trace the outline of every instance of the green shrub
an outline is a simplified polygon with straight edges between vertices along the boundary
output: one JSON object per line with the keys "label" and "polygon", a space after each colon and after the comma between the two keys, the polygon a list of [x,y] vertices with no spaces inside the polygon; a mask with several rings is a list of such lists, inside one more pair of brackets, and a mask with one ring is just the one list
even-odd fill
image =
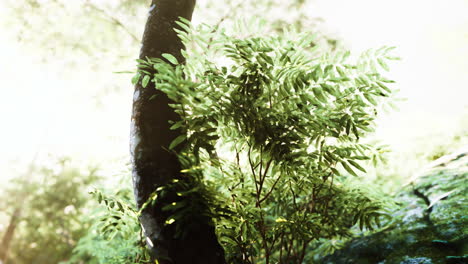
{"label": "green shrub", "polygon": [[1,211],[9,213],[13,211],[19,212],[19,217],[9,219],[15,227],[9,248],[7,263],[22,263],[27,264],[31,263],[42,264],[57,263],[67,260],[70,256],[79,239],[87,232],[90,224],[82,222],[82,218],[89,206],[89,199],[86,190],[92,184],[96,183],[100,179],[95,168],[83,170],[70,163],[66,158],[51,162],[48,166],[31,166],[28,172],[13,179],[11,183],[5,188],[0,198],[0,205]]}
{"label": "green shrub", "polygon": [[102,264],[111,263],[115,264],[142,263],[150,263],[149,256],[146,250],[141,228],[138,221],[138,212],[134,204],[132,192],[129,188],[121,187],[113,194],[107,194],[107,192],[95,189],[90,193],[93,197],[101,206],[96,207],[94,211],[89,214],[85,222],[92,223],[86,235],[82,237],[73,252],[73,256],[67,263],[73,263]]}
{"label": "green shrub", "polygon": [[[386,60],[395,59],[387,54],[392,48],[383,48],[367,52],[352,61],[349,52],[322,53],[308,34],[292,33],[280,36],[251,36],[244,38],[231,36],[207,26],[202,26],[194,31],[186,20],[179,24],[191,33],[178,32],[188,49],[184,54],[187,63],[181,65],[171,54],[163,54],[165,60],[150,58],[139,61],[139,71],[133,79],[134,84],[140,80],[145,88],[151,81],[175,103],[171,105],[182,119],[172,123],[172,129],[180,129],[182,134],[169,145],[171,150],[181,143],[186,147],[179,155],[185,177],[158,188],[144,206],[154,205],[168,193],[178,193],[178,200],[168,204],[162,209],[172,213],[165,223],[178,227],[178,236],[184,236],[184,227],[191,224],[194,215],[208,215],[215,220],[218,239],[223,246],[229,263],[311,263],[315,253],[328,254],[341,245],[341,239],[352,236],[351,227],[357,224],[361,230],[371,230],[382,225],[381,221],[387,219],[385,198],[359,184],[358,173],[366,173],[362,162],[379,160],[383,151],[382,147],[361,143],[367,133],[372,132],[377,111],[394,93],[386,84],[394,82],[383,77],[378,69],[387,70]],[[92,195],[103,205],[89,219],[94,223],[85,237],[80,240],[71,263],[149,263],[138,221],[139,212],[134,207],[130,190],[125,188],[111,196],[95,190]],[[151,69],[155,69],[157,74],[150,74]]]}
{"label": "green shrub", "polygon": [[[171,54],[163,54],[165,60],[150,58],[139,60],[139,70],[132,83],[140,81],[145,88],[151,81],[174,102],[171,106],[182,120],[172,123],[172,129],[181,129],[181,136],[173,141],[169,148],[184,144],[184,151],[179,153],[188,180],[175,182],[160,188],[155,194],[153,203],[164,194],[165,188],[177,188],[179,196],[188,198],[173,203],[165,209],[174,212],[167,222],[182,227],[190,222],[190,211],[195,207],[216,219],[216,231],[231,263],[299,263],[311,257],[308,253],[313,241],[351,236],[350,228],[357,223],[361,229],[371,229],[381,225],[380,220],[389,216],[385,214],[384,199],[360,188],[355,177],[360,172],[365,172],[361,161],[379,158],[380,148],[360,142],[366,134],[373,131],[375,117],[380,108],[394,93],[386,84],[394,82],[381,76],[380,69],[388,70],[387,60],[396,59],[388,54],[393,48],[370,50],[353,60],[348,52],[340,51],[325,53],[320,51],[309,34],[294,33],[278,36],[260,36],[236,37],[203,25],[194,32],[187,20],[178,23],[189,32],[177,31],[189,50],[183,52],[187,63],[181,64]],[[202,194],[210,205],[209,209],[200,207],[189,198],[194,191]],[[149,74],[154,68],[157,73]]]}

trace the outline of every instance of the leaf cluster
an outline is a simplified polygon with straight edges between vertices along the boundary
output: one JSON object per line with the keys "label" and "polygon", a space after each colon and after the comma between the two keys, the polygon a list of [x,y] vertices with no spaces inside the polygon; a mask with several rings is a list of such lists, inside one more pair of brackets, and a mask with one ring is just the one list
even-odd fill
{"label": "leaf cluster", "polygon": [[[386,47],[368,51],[356,58],[351,58],[350,52],[321,53],[313,43],[314,37],[308,34],[297,34],[290,36],[251,36],[247,38],[234,37],[204,25],[194,30],[188,21],[183,20],[178,22],[185,31],[178,31],[180,37],[189,48],[184,54],[187,64],[180,64],[171,54],[164,54],[162,59],[150,58],[139,61],[139,70],[132,82],[141,82],[144,88],[151,82],[174,102],[171,106],[181,119],[172,123],[171,129],[179,129],[182,134],[171,143],[171,149],[182,143],[187,146],[180,156],[192,160],[183,169],[186,174],[196,173],[202,175],[198,183],[216,188],[215,196],[220,205],[211,209],[212,216],[219,216],[216,222],[218,236],[227,253],[228,261],[232,263],[302,263],[313,240],[351,236],[350,228],[356,224],[363,230],[381,226],[381,219],[387,217],[381,200],[358,188],[348,186],[349,176],[367,172],[362,162],[375,157],[376,147],[361,142],[363,137],[373,131],[376,114],[395,92],[388,85],[394,82],[384,77],[381,72],[388,70],[388,60],[397,59],[388,54],[393,48]],[[172,206],[179,208],[188,208],[182,200]]]}
{"label": "leaf cluster", "polygon": [[30,165],[26,173],[15,178],[6,186],[0,198],[0,205],[3,212],[19,211],[19,218],[10,218],[9,223],[14,226],[12,239],[10,244],[7,261],[11,263],[58,263],[69,258],[79,239],[86,233],[89,223],[82,222],[82,217],[89,205],[89,200],[86,194],[86,188],[97,182],[100,178],[96,168],[82,169],[72,163],[67,159],[63,158],[55,160],[51,160],[48,165]]}
{"label": "leaf cluster", "polygon": [[73,256],[67,263],[71,264],[84,262],[93,264],[116,263],[152,263],[148,252],[145,246],[145,242],[142,230],[138,220],[139,213],[134,204],[131,190],[127,188],[122,188],[112,195],[104,191],[96,189],[90,192],[94,199],[99,205],[89,215],[87,220],[91,225],[86,235],[82,237],[73,251]]}

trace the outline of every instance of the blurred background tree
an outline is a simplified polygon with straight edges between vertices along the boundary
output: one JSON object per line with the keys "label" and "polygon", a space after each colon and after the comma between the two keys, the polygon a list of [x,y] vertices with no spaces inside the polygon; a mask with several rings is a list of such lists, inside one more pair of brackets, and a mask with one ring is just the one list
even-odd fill
{"label": "blurred background tree", "polygon": [[71,167],[68,161],[63,159],[46,166],[36,167],[33,163],[30,167],[28,173],[14,179],[4,191],[0,199],[1,211],[11,215],[9,222],[9,231],[4,234],[2,242],[2,260],[6,263],[57,263],[67,259],[80,238],[87,232],[90,224],[83,221],[83,216],[89,212],[90,204],[94,202],[88,198],[88,187],[98,182],[99,177],[96,173],[96,169],[82,169]]}

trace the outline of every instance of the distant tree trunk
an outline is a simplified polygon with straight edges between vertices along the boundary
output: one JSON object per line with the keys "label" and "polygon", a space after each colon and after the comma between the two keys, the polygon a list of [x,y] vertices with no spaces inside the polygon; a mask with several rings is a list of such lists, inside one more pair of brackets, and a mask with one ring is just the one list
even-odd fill
{"label": "distant tree trunk", "polygon": [[5,264],[7,260],[8,256],[9,247],[11,242],[17,225],[20,217],[21,211],[18,207],[13,213],[12,218],[11,216],[10,222],[4,235],[0,247],[0,264]]}
{"label": "distant tree trunk", "polygon": [[[177,120],[178,116],[169,105],[171,101],[161,92],[154,89],[152,82],[144,89],[139,82],[135,88],[133,99],[133,110],[131,124],[131,148],[133,171],[134,194],[139,208],[144,204],[155,189],[168,183],[173,179],[180,177],[181,166],[176,155],[167,151],[169,145],[181,132],[177,130],[170,130],[169,120]],[[173,225],[164,226],[168,215],[161,210],[162,205],[158,204],[143,211],[140,221],[147,237],[148,245],[154,257],[162,264],[170,263],[181,264],[214,264],[225,263],[223,250],[217,240],[211,220],[204,217],[194,216],[194,219],[205,219],[191,226],[189,230],[184,230],[187,235],[180,238],[174,236],[175,232]],[[180,63],[184,61],[180,51],[185,48],[173,29],[179,26],[175,23],[179,16],[190,20],[194,9],[196,0],[153,0],[149,12],[149,16],[146,24],[139,58],[143,60],[147,57],[160,58],[162,53],[169,53],[176,57]],[[157,96],[150,100],[153,95]],[[167,256],[170,260],[165,260]]]}

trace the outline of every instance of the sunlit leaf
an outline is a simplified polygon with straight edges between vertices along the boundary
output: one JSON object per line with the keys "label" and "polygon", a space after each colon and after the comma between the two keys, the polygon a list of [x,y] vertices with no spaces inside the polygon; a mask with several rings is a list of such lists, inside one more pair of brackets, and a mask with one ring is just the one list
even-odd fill
{"label": "sunlit leaf", "polygon": [[178,64],[178,60],[172,55],[168,53],[163,53],[161,56],[168,60],[168,61],[174,65],[177,65]]}

